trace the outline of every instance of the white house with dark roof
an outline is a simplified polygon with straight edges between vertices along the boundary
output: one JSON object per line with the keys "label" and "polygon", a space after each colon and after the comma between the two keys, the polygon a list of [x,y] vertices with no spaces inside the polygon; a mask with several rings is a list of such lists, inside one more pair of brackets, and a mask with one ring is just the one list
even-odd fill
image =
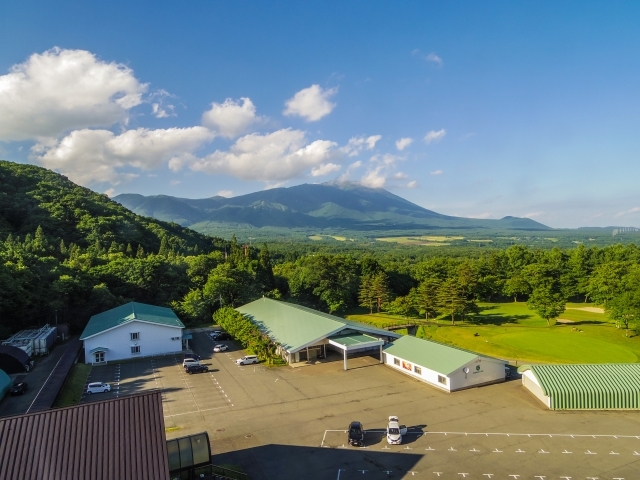
{"label": "white house with dark roof", "polygon": [[80,338],[84,342],[85,358],[85,363],[94,364],[146,356],[164,355],[182,352],[184,325],[171,309],[141,303],[131,302],[93,316],[89,321]]}

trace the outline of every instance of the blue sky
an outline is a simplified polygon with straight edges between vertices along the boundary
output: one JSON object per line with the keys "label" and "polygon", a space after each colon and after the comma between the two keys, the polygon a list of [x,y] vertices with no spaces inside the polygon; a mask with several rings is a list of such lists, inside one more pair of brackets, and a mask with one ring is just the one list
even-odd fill
{"label": "blue sky", "polygon": [[68,175],[73,180],[100,192],[162,194],[199,198],[217,194],[238,195],[270,187],[346,179],[384,188],[427,208],[451,215],[497,218],[507,215],[528,216],[553,227],[640,225],[640,199],[638,193],[640,138],[640,3],[606,2],[226,2],[209,0],[189,2],[4,2],[0,15],[0,158],[42,165]]}

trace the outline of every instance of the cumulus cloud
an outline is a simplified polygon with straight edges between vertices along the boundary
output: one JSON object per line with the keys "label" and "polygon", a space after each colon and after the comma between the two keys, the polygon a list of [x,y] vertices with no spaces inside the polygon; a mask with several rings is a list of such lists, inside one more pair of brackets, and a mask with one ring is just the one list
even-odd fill
{"label": "cumulus cloud", "polygon": [[523,215],[524,218],[531,218],[540,217],[545,212],[539,211],[537,212],[533,212]]}
{"label": "cumulus cloud", "polygon": [[120,171],[125,168],[148,169],[155,168],[168,162],[174,165],[186,162],[185,156],[189,157],[194,150],[213,138],[212,132],[204,127],[197,126],[188,128],[176,128],[151,130],[142,128],[126,131],[118,136],[107,130],[96,130],[84,129],[74,131],[60,140],[38,143],[32,149],[32,159],[48,168],[62,172],[75,182],[85,185],[106,182],[114,185],[135,177],[135,173]]}
{"label": "cumulus cloud", "polygon": [[443,62],[443,61],[440,56],[432,52],[431,52],[424,58],[428,61],[437,64],[438,66],[442,66]]}
{"label": "cumulus cloud", "polygon": [[317,83],[313,85],[298,92],[290,99],[285,102],[286,109],[282,113],[287,116],[299,116],[310,122],[319,120],[329,114],[335,108],[336,104],[328,100],[337,93],[338,88],[322,89]]}
{"label": "cumulus cloud", "polygon": [[354,162],[349,165],[345,171],[337,180],[339,183],[342,182],[348,182],[351,175],[354,171],[362,167],[363,163],[363,162],[359,160],[355,162]]}
{"label": "cumulus cloud", "polygon": [[418,186],[418,182],[414,180],[415,181],[411,181],[406,184],[405,187],[410,189],[417,188]]}
{"label": "cumulus cloud", "polygon": [[439,169],[431,172],[430,171],[430,175],[435,176],[443,174],[443,171]]}
{"label": "cumulus cloud", "polygon": [[248,127],[260,119],[256,115],[256,108],[249,98],[244,97],[237,101],[228,98],[221,104],[212,102],[211,109],[202,114],[202,124],[210,128],[218,133],[222,136],[229,138],[233,138],[245,132]]}
{"label": "cumulus cloud", "polygon": [[332,159],[335,155],[336,142],[317,140],[308,144],[303,131],[289,129],[284,129],[264,135],[256,133],[239,138],[228,151],[217,151],[201,159],[191,162],[191,169],[211,174],[220,173],[228,174],[243,180],[257,180],[270,183],[281,182],[294,178],[302,177],[311,169],[320,168]]}
{"label": "cumulus cloud", "polygon": [[341,148],[341,151],[346,155],[350,157],[356,156],[364,150],[372,150],[378,142],[382,137],[381,135],[371,135],[373,136],[366,137],[362,136],[358,137],[353,137],[349,140],[348,144]]}
{"label": "cumulus cloud", "polygon": [[424,140],[427,144],[429,144],[433,142],[437,142],[444,138],[446,134],[446,129],[442,129],[438,131],[431,130],[433,131],[430,131],[425,135]]}
{"label": "cumulus cloud", "polygon": [[367,187],[374,188],[382,188],[385,186],[387,179],[384,173],[384,167],[380,165],[368,170],[365,175],[361,179],[361,184]]}
{"label": "cumulus cloud", "polygon": [[467,215],[468,218],[485,219],[489,218],[491,217],[491,213],[487,212],[486,212],[479,214]]}
{"label": "cumulus cloud", "polygon": [[413,143],[413,139],[408,137],[403,137],[395,142],[395,143],[397,150],[402,151],[406,148],[412,143]]}
{"label": "cumulus cloud", "polygon": [[71,129],[90,127],[106,127],[118,122],[127,122],[130,109],[142,103],[142,97],[148,86],[138,81],[130,68],[121,64],[104,62],[88,51],[55,48],[40,54],[33,54],[23,63],[13,66],[9,73],[0,77],[0,140],[17,141],[47,137],[55,137]]}
{"label": "cumulus cloud", "polygon": [[397,166],[397,162],[403,158],[389,154],[380,154],[372,156],[369,162],[369,167],[367,171],[363,176],[359,182],[363,185],[372,188],[384,188],[387,184],[389,179],[392,180],[392,186],[399,187],[407,186],[397,182],[397,180],[404,180],[408,178],[407,175],[401,172],[394,172]]}
{"label": "cumulus cloud", "polygon": [[216,193],[216,196],[220,196],[224,197],[229,198],[233,196],[233,191],[229,190],[221,190]]}
{"label": "cumulus cloud", "polygon": [[339,171],[342,167],[340,165],[333,163],[326,163],[328,164],[321,165],[312,169],[310,174],[313,176],[322,176]]}

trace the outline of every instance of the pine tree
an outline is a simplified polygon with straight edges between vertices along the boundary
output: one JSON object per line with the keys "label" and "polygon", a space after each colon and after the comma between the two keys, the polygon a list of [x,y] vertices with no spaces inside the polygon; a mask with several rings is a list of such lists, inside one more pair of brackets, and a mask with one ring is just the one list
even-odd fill
{"label": "pine tree", "polygon": [[130,243],[128,243],[126,249],[126,253],[127,257],[133,257],[133,251],[132,247]]}
{"label": "pine tree", "polygon": [[389,285],[388,281],[388,277],[385,272],[380,272],[372,278],[372,289],[376,303],[377,311],[379,313],[381,309],[387,303],[392,299],[391,291]]}
{"label": "pine tree", "polygon": [[159,247],[158,255],[161,256],[167,256],[169,252],[169,246],[168,242],[167,237],[168,236],[164,235],[161,240],[160,249]]}
{"label": "pine tree", "polygon": [[359,305],[366,308],[369,308],[371,315],[373,312],[373,306],[376,302],[375,294],[373,290],[373,282],[371,276],[366,276],[361,278],[360,289],[359,287],[358,297]]}
{"label": "pine tree", "polygon": [[59,249],[61,254],[63,255],[67,255],[68,254],[68,250],[66,247],[64,240],[62,239],[60,243]]}
{"label": "pine tree", "polygon": [[136,255],[136,258],[141,259],[145,257],[145,253],[143,248],[141,244],[139,244],[138,247]]}

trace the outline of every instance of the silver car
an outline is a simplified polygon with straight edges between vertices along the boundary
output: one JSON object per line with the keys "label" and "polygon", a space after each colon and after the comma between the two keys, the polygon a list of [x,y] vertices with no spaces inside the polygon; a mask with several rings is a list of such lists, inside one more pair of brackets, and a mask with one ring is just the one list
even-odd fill
{"label": "silver car", "polygon": [[88,384],[87,388],[87,392],[88,394],[99,393],[103,393],[110,392],[111,390],[111,386],[112,385],[101,382],[93,382]]}

